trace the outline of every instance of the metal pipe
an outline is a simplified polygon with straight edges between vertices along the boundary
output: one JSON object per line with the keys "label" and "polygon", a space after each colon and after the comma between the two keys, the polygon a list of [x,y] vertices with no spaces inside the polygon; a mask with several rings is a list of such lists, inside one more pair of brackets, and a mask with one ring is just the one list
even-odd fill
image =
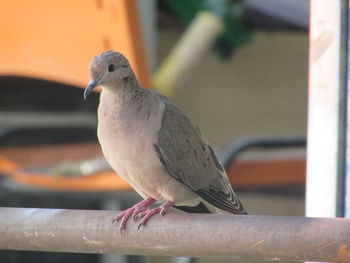
{"label": "metal pipe", "polygon": [[339,181],[343,183],[340,187],[339,203],[341,203],[340,208],[338,214],[341,214],[346,217],[350,218],[350,166],[350,104],[350,65],[349,61],[350,55],[350,1],[348,0],[344,3],[342,15],[345,16],[344,21],[346,18],[346,24],[343,28],[343,40],[345,40],[347,44],[346,46],[347,50],[343,58],[343,64],[345,63],[344,67],[346,70],[346,87],[345,89],[346,95],[343,96],[346,97],[345,103],[343,105],[343,113],[345,117],[343,120],[343,125],[345,136],[345,144],[342,140],[342,142],[345,148],[343,152],[344,158],[344,173]]}
{"label": "metal pipe", "polygon": [[224,257],[232,258],[241,257],[271,260],[323,261],[334,261],[341,262],[350,261],[350,219],[338,218],[316,218],[273,216],[251,216],[177,213],[171,211],[163,217],[155,216],[148,223],[146,227],[137,230],[137,224],[130,221],[124,234],[120,234],[116,226],[112,224],[112,217],[117,213],[113,211],[71,210],[49,209],[0,208],[0,249],[92,253],[107,253],[176,256],[201,257]]}
{"label": "metal pipe", "polygon": [[347,52],[344,40],[347,34],[342,33],[343,24],[347,16],[342,14],[343,6],[346,0],[327,0],[321,1],[315,0],[311,0],[310,32],[309,73],[308,105],[307,164],[306,197],[306,216],[328,217],[332,217],[337,215],[338,200],[343,184],[340,179],[344,166],[344,118],[344,104],[346,96],[343,91],[345,78],[346,68],[344,61]]}

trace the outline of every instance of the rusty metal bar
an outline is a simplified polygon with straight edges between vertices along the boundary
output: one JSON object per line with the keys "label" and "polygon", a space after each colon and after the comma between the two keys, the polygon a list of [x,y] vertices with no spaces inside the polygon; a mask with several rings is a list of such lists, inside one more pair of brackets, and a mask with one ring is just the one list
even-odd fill
{"label": "rusty metal bar", "polygon": [[190,214],[170,212],[163,217],[157,216],[151,219],[146,227],[137,231],[137,223],[129,222],[125,233],[121,235],[116,227],[111,221],[116,212],[112,211],[43,209],[13,208],[0,208],[0,249],[92,253],[107,253],[153,255],[204,257],[227,257],[231,258],[240,257],[273,260],[320,261],[334,261],[341,262],[350,261],[350,219],[338,218],[320,218],[261,216],[248,216],[201,214]]}

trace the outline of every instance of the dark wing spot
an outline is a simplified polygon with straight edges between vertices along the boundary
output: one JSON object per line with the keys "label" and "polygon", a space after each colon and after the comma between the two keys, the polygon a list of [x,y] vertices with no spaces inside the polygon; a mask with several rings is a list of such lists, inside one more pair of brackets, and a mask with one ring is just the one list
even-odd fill
{"label": "dark wing spot", "polygon": [[202,144],[202,150],[205,151],[206,151],[206,149]]}
{"label": "dark wing spot", "polygon": [[197,151],[195,150],[193,150],[194,155],[196,159],[197,160],[198,160]]}
{"label": "dark wing spot", "polygon": [[221,164],[216,155],[214,151],[210,145],[208,145],[208,147],[211,153],[211,155],[214,161],[217,168],[222,172],[224,172],[223,166]]}
{"label": "dark wing spot", "polygon": [[148,110],[146,116],[146,120],[149,120],[150,116],[150,110]]}

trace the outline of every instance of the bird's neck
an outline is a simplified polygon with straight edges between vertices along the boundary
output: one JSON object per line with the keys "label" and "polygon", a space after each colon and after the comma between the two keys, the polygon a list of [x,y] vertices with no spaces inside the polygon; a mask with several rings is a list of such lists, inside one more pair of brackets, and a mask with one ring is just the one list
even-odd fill
{"label": "bird's neck", "polygon": [[102,92],[109,96],[113,97],[115,101],[117,100],[118,102],[123,103],[128,102],[128,101],[133,99],[134,95],[135,94],[140,93],[138,92],[142,89],[139,85],[136,79],[137,78],[133,78],[129,77],[131,78],[117,80],[112,84],[115,84],[111,87],[105,86],[102,90]]}
{"label": "bird's neck", "polygon": [[115,124],[114,129],[121,133],[130,135],[138,133],[142,131],[148,119],[151,114],[153,102],[149,95],[147,94],[147,90],[138,86],[127,89],[112,90],[107,88],[103,88],[100,97],[100,101],[98,109],[98,118],[99,126],[107,125],[112,122]]}

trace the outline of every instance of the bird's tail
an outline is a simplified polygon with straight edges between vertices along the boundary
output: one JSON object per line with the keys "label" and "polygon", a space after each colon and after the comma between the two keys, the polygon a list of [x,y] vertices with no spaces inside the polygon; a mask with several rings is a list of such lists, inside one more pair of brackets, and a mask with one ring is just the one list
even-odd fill
{"label": "bird's tail", "polygon": [[243,207],[243,206],[239,200],[238,200],[241,210],[240,209],[238,214],[238,212],[233,213],[230,211],[223,210],[219,208],[215,207],[209,203],[205,202],[201,202],[196,206],[174,206],[174,208],[180,210],[184,212],[191,213],[208,213],[227,214],[233,214],[248,215],[248,214]]}

